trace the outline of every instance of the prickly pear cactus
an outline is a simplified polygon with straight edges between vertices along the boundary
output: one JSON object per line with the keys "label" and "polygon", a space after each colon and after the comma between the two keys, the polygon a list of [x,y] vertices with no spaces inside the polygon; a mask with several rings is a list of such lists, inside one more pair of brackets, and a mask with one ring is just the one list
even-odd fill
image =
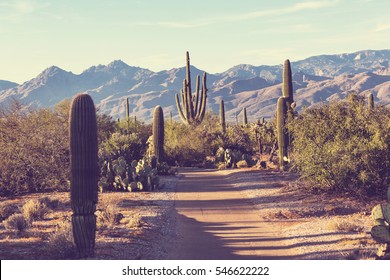
{"label": "prickly pear cactus", "polygon": [[[371,235],[373,239],[382,245],[378,248],[377,257],[379,259],[390,259],[390,203],[384,204],[380,204],[375,206],[372,211],[371,216],[374,222],[374,225],[371,230]],[[389,203],[390,201],[390,188],[388,188],[387,196]]]}

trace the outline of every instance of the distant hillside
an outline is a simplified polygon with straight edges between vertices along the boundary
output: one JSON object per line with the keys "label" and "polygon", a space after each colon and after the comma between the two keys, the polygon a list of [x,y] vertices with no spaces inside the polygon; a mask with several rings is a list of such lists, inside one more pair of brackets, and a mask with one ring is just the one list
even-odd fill
{"label": "distant hillside", "polygon": [[[28,106],[43,107],[52,107],[57,103],[66,98],[71,99],[76,93],[83,92],[91,95],[100,111],[110,115],[115,118],[123,118],[125,113],[125,99],[129,96],[131,107],[131,114],[147,122],[150,121],[153,108],[157,105],[161,105],[167,115],[172,111],[174,116],[178,118],[175,104],[174,95],[180,91],[185,74],[185,68],[178,68],[156,72],[137,67],[132,67],[122,61],[118,60],[106,65],[93,66],[77,75],[54,66],[48,68],[36,77],[20,85],[6,81],[0,81],[0,104],[6,105],[10,98],[18,99]],[[366,50],[348,54],[315,56],[299,61],[292,62],[295,97],[299,109],[316,103],[333,99],[342,99],[350,91],[357,91],[363,94],[369,91],[373,93],[376,102],[390,103],[390,50]],[[246,106],[250,120],[261,117],[271,118],[274,114],[277,99],[281,94],[281,82],[282,64],[271,66],[256,66],[245,64],[235,66],[222,73],[208,75],[207,81],[209,90],[208,95],[208,109],[218,112],[220,98],[225,101],[226,111],[228,120],[233,121],[235,114],[240,112]],[[202,75],[203,71],[192,66],[191,71],[193,76]]]}

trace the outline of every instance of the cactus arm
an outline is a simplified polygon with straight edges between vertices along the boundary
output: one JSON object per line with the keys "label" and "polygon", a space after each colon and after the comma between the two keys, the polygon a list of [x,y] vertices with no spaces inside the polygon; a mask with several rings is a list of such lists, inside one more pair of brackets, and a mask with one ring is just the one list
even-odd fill
{"label": "cactus arm", "polygon": [[187,123],[187,120],[184,115],[182,109],[180,105],[179,99],[179,95],[177,93],[175,97],[176,101],[176,104],[178,111],[180,117],[184,123]]}
{"label": "cactus arm", "polygon": [[197,120],[199,124],[200,123],[201,123],[204,117],[206,109],[207,92],[206,81],[206,74],[204,71],[203,78],[202,89],[201,102],[201,106],[198,116]]}
{"label": "cactus arm", "polygon": [[199,99],[199,89],[200,79],[199,75],[197,75],[196,84],[195,98],[194,102],[195,100],[195,107],[194,109],[195,115],[198,115]]}

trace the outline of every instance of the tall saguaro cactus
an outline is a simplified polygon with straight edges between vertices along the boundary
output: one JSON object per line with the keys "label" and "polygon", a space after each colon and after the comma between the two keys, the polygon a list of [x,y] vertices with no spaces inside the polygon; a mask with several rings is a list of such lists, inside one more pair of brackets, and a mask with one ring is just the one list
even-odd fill
{"label": "tall saguaro cactus", "polygon": [[204,117],[206,109],[207,92],[206,79],[206,74],[204,71],[201,93],[200,90],[200,78],[201,77],[197,76],[196,81],[196,90],[193,96],[191,88],[190,62],[189,53],[187,50],[186,55],[186,78],[183,82],[183,88],[180,93],[181,95],[182,103],[180,103],[178,94],[176,94],[176,103],[179,114],[182,120],[186,124],[193,125],[197,125],[201,123]]}
{"label": "tall saguaro cactus", "polygon": [[223,134],[224,133],[226,133],[226,129],[225,112],[224,102],[221,98],[220,103],[220,122]]}
{"label": "tall saguaro cactus", "polygon": [[247,126],[248,125],[247,112],[246,107],[244,107],[243,112],[243,126]]}
{"label": "tall saguaro cactus", "polygon": [[295,105],[293,97],[293,89],[292,78],[291,65],[289,60],[288,59],[284,61],[283,76],[283,87],[282,94],[286,101],[288,111],[290,112],[294,109]]}
{"label": "tall saguaro cactus", "polygon": [[276,118],[277,126],[277,136],[279,155],[279,162],[280,170],[283,171],[285,170],[286,160],[288,156],[287,152],[288,144],[288,136],[286,127],[287,111],[288,110],[287,106],[287,102],[285,97],[281,97],[278,99],[277,106],[277,115],[276,113],[277,120]]}
{"label": "tall saguaro cactus", "polygon": [[374,98],[372,93],[370,92],[368,96],[368,107],[370,110],[374,109]]}
{"label": "tall saguaro cactus", "polygon": [[130,115],[129,104],[129,98],[126,98],[126,117],[125,117],[127,122],[129,122]]}
{"label": "tall saguaro cactus", "polygon": [[163,111],[161,107],[160,106],[156,106],[154,110],[153,121],[153,141],[154,153],[157,158],[158,162],[162,162],[164,155],[164,120]]}
{"label": "tall saguaro cactus", "polygon": [[72,228],[75,243],[81,258],[93,257],[94,253],[96,225],[96,216],[94,215],[98,198],[98,149],[97,126],[96,112],[94,104],[91,97],[86,94],[80,94],[74,97],[71,104],[69,126],[70,148],[71,182],[71,205],[73,213],[72,218]]}

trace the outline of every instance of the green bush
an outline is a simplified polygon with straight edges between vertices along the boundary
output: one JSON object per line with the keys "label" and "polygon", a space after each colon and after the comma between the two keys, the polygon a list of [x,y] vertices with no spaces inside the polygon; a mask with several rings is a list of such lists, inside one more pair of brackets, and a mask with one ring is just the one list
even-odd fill
{"label": "green bush", "polygon": [[28,111],[22,110],[22,105],[16,102],[6,110],[0,110],[0,179],[0,195],[5,196],[13,195],[31,192],[38,192],[52,190],[64,190],[68,188],[68,171],[69,157],[67,135],[67,124],[59,113],[46,109]]}
{"label": "green bush", "polygon": [[299,117],[288,125],[293,137],[293,164],[305,179],[309,180],[313,187],[321,190],[345,192],[358,195],[374,194],[383,193],[390,184],[390,109],[379,105],[372,110],[368,110],[362,99],[353,94],[344,101],[337,101],[307,109],[300,113]]}
{"label": "green bush", "polygon": [[[64,100],[55,106],[54,110],[46,109],[35,110],[23,108],[23,105],[17,101],[11,102],[7,108],[0,108],[0,196],[6,196],[17,195],[34,192],[59,191],[64,191],[69,190],[69,147],[68,138],[69,100]],[[106,115],[98,114],[98,125],[99,141],[104,142],[110,136],[112,131],[116,128],[116,124]]]}
{"label": "green bush", "polygon": [[170,165],[191,166],[205,166],[213,156],[215,165],[223,159],[222,154],[225,149],[231,149],[242,154],[253,154],[256,148],[255,132],[249,127],[243,127],[236,125],[228,126],[224,135],[221,130],[219,123],[219,118],[214,114],[206,113],[202,124],[197,126],[190,126],[175,122],[167,122],[165,125],[165,144],[166,160]]}

